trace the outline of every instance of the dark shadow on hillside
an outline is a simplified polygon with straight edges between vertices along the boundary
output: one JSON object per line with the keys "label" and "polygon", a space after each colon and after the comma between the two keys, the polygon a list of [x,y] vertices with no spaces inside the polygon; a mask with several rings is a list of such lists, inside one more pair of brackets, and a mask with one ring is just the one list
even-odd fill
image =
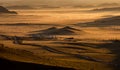
{"label": "dark shadow on hillside", "polygon": [[22,62],[12,61],[0,58],[0,70],[74,70],[76,69],[62,67],[52,66],[45,65],[30,63],[26,63]]}
{"label": "dark shadow on hillside", "polygon": [[77,47],[61,47],[64,48],[72,49],[81,50],[88,50],[83,48]]}
{"label": "dark shadow on hillside", "polygon": [[114,70],[120,70],[120,40],[111,40],[111,42],[109,43],[99,45],[99,48],[102,47],[109,49],[112,53],[116,55],[115,60],[114,60],[110,63],[112,67],[113,65]]}
{"label": "dark shadow on hillside", "polygon": [[28,45],[41,48],[44,50],[48,51],[52,53],[61,54],[71,56],[75,58],[82,59],[90,61],[98,62],[102,62],[101,61],[87,56],[85,56],[78,54],[74,54],[66,52],[64,52],[60,50],[53,48],[52,48],[48,46],[39,45],[35,44],[27,43],[22,44],[20,45]]}
{"label": "dark shadow on hillside", "polygon": [[[73,45],[80,46],[85,46],[94,48],[98,48],[96,44],[88,43],[87,43],[75,42],[77,43],[72,42],[74,43],[62,43],[65,44]],[[74,48],[75,48],[75,47],[74,46]],[[84,48],[84,50],[85,50],[85,49]]]}
{"label": "dark shadow on hillside", "polygon": [[29,43],[25,43],[21,45],[28,45],[41,48],[50,52],[60,54],[65,54],[65,53],[56,49],[46,46],[40,45]]}
{"label": "dark shadow on hillside", "polygon": [[[120,40],[110,40],[106,41],[103,41],[107,43],[97,44],[93,44],[89,43],[91,44],[87,43],[66,43],[68,44],[80,46],[84,46],[89,47],[100,49],[101,48],[105,48],[111,51],[111,53],[115,55],[115,59],[111,62],[107,63],[109,66],[113,67],[113,70],[120,70]],[[104,62],[103,61],[103,63],[104,63]]]}

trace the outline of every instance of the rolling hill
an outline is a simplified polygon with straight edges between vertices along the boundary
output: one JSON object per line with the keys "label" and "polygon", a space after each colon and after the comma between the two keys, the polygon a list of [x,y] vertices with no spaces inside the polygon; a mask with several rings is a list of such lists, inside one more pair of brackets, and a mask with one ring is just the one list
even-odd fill
{"label": "rolling hill", "polygon": [[37,33],[33,33],[29,35],[31,36],[42,35],[73,35],[84,32],[78,29],[67,26],[66,26],[62,28],[60,28],[52,27],[44,30],[36,31],[35,32]]}
{"label": "rolling hill", "polygon": [[6,8],[2,6],[0,6],[0,14],[16,14],[18,13],[14,11],[10,11]]}
{"label": "rolling hill", "polygon": [[103,8],[93,9],[89,11],[92,12],[101,12],[114,11],[118,11],[119,12],[120,11],[120,7],[111,7],[109,8]]}
{"label": "rolling hill", "polygon": [[81,23],[83,24],[79,23],[76,25],[78,25],[86,27],[101,27],[114,26],[120,26],[120,16],[114,16],[112,17],[104,18],[96,20],[93,22]]}

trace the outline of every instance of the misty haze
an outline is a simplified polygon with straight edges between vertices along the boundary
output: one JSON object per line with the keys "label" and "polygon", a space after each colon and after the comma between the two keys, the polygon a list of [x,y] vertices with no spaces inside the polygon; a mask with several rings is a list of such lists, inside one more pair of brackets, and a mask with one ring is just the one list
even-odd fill
{"label": "misty haze", "polygon": [[101,0],[94,1],[88,0],[84,0],[86,1],[80,0],[64,0],[66,1],[60,0],[29,0],[22,1],[24,0],[3,0],[5,1],[0,1],[0,62],[1,68],[0,70],[9,70],[7,69],[16,70],[119,70],[120,68],[120,34],[120,0],[105,0],[107,1]]}

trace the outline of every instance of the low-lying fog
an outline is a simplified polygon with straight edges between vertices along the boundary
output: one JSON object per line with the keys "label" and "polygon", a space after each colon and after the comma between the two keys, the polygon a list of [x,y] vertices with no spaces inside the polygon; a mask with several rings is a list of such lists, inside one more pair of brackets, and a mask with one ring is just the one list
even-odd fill
{"label": "low-lying fog", "polygon": [[[116,19],[114,20],[109,21],[108,19],[105,23],[102,21],[100,22],[95,20],[103,18],[109,18],[113,16],[117,16],[120,15],[120,13],[118,12],[88,12],[88,9],[43,9],[39,10],[14,10],[19,13],[17,14],[19,15],[1,15],[0,20],[0,24],[13,24],[11,25],[0,25],[0,30],[1,34],[17,36],[25,36],[33,31],[37,31],[46,29],[52,27],[62,27],[62,28],[66,26],[71,26],[69,27],[77,28],[87,33],[80,35],[78,35],[76,36],[80,38],[95,39],[120,39],[119,26],[117,28],[117,26],[119,23],[119,21],[116,21],[118,19],[119,20],[119,17],[113,17]],[[91,27],[84,27],[78,26],[83,23],[84,24],[83,22],[92,22],[92,21],[96,21],[92,23],[89,24],[89,23],[86,25]],[[89,26],[92,24],[96,23],[96,26]],[[36,24],[34,25],[24,25],[24,23],[27,24]],[[114,22],[116,23],[116,27],[114,26]],[[21,24],[20,26],[15,24]],[[73,25],[71,24],[79,24],[77,25]],[[102,27],[100,27],[104,25],[106,26]],[[47,24],[48,25],[43,25],[43,24]],[[109,25],[109,23],[111,24],[113,25]],[[41,25],[38,25],[39,24]]]}
{"label": "low-lying fog", "polygon": [[0,18],[0,23],[3,23],[1,24],[6,23],[49,23],[53,24],[51,23],[57,24],[61,24],[59,23],[64,24],[72,24],[80,22],[85,22],[92,21],[98,19],[102,17],[109,16],[118,15],[120,14],[118,11],[117,13],[113,12],[98,12],[94,13],[90,12],[84,12],[89,9],[42,9],[40,10],[14,10],[18,12],[18,15],[2,15]]}

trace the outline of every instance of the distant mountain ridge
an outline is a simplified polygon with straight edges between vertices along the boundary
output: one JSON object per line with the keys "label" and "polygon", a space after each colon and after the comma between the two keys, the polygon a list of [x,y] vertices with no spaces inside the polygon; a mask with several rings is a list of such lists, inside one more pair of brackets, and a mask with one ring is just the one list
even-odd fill
{"label": "distant mountain ridge", "polygon": [[96,21],[84,23],[78,23],[77,25],[85,27],[100,27],[113,26],[120,26],[120,16],[114,16],[112,17],[104,18],[96,20]]}
{"label": "distant mountain ridge", "polygon": [[0,14],[16,14],[18,13],[14,11],[10,11],[6,8],[2,6],[0,6]]}
{"label": "distant mountain ridge", "polygon": [[101,8],[89,10],[92,12],[99,12],[112,11],[120,11],[120,7],[111,7],[107,8]]}

